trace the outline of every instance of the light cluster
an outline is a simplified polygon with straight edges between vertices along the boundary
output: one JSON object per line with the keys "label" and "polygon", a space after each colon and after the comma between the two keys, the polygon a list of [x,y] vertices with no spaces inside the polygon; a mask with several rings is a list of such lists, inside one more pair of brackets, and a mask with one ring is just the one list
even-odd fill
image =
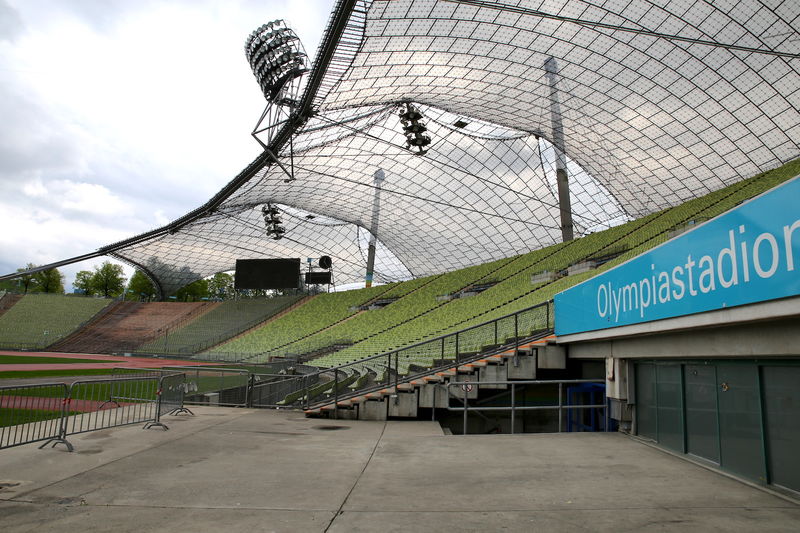
{"label": "light cluster", "polygon": [[293,105],[295,101],[287,100],[285,87],[308,71],[308,59],[300,44],[299,39],[291,28],[287,27],[283,20],[276,20],[263,25],[249,35],[245,45],[246,57],[266,99],[271,102],[275,102],[281,105]]}
{"label": "light cluster", "polygon": [[281,240],[286,232],[285,228],[282,224],[282,220],[280,217],[280,211],[277,207],[270,203],[266,203],[262,208],[262,214],[266,230],[266,234],[274,240]]}

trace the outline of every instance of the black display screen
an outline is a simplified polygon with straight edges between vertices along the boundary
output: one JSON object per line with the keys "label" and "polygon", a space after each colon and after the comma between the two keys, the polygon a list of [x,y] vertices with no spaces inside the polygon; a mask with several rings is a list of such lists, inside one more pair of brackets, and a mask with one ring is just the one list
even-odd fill
{"label": "black display screen", "polygon": [[300,273],[300,258],[288,258],[286,259],[238,259],[236,262],[235,289],[271,289],[298,288]]}

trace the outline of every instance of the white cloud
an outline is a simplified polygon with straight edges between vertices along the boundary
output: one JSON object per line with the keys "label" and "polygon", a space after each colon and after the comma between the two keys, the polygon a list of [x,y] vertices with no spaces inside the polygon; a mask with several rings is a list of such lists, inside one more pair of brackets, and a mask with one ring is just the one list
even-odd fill
{"label": "white cloud", "polygon": [[131,207],[124,202],[105,187],[98,184],[72,182],[68,180],[54,182],[52,185],[56,187],[56,193],[60,198],[60,204],[63,209],[102,215],[129,215],[132,211]]}
{"label": "white cloud", "polygon": [[23,187],[23,193],[29,197],[38,198],[45,197],[47,194],[47,190],[42,183],[41,179],[36,179],[27,183]]}
{"label": "white cloud", "polygon": [[159,209],[154,212],[153,216],[156,226],[163,226],[169,223],[170,221],[168,217],[166,217],[164,211]]}

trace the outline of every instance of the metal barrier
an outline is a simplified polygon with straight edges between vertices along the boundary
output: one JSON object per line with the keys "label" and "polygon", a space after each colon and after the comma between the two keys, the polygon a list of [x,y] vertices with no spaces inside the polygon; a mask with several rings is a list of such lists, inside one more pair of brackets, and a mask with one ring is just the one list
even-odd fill
{"label": "metal barrier", "polygon": [[[448,411],[463,411],[463,423],[462,434],[467,435],[467,418],[470,411],[477,413],[492,411],[511,411],[511,434],[515,433],[515,416],[517,411],[548,410],[558,410],[558,433],[563,432],[563,413],[565,409],[569,414],[572,410],[593,409],[603,409],[604,431],[608,431],[608,409],[606,403],[600,404],[573,405],[570,397],[566,406],[564,402],[563,386],[596,383],[605,385],[605,380],[578,380],[541,380],[485,381],[476,382],[462,381],[452,381],[446,384],[448,396],[459,399],[462,403],[461,407],[448,406]],[[510,386],[510,406],[496,406],[470,407],[468,396],[474,386],[481,385],[503,385]],[[558,403],[554,405],[516,406],[516,387],[528,385],[558,385]],[[451,387],[459,387],[461,393],[451,391]]]}
{"label": "metal barrier", "polygon": [[[69,394],[68,386],[63,383],[51,383],[48,384],[0,387],[0,449],[43,441],[63,440],[61,430]],[[70,449],[69,443],[64,442]]]}
{"label": "metal barrier", "polygon": [[70,387],[67,403],[69,411],[76,412],[71,416],[65,416],[62,434],[64,438],[69,435],[155,420],[157,416],[159,377],[136,376],[136,377],[98,380],[76,381]]}
{"label": "metal barrier", "polygon": [[304,394],[307,389],[319,381],[319,375],[315,373],[294,375],[278,374],[252,374],[251,379],[251,390],[249,396],[249,407],[282,407],[288,405],[287,400],[298,394]]}
{"label": "metal barrier", "polygon": [[76,381],[69,386],[64,383],[0,387],[0,449],[20,445],[44,441],[40,448],[49,445],[64,444],[70,452],[74,447],[66,438],[70,435],[144,422],[144,430],[154,427],[169,428],[160,421],[163,414],[192,413],[183,404],[185,389],[185,373],[172,371],[154,375],[137,375],[107,379]]}
{"label": "metal barrier", "polygon": [[184,406],[185,396],[187,389],[186,374],[182,372],[180,373],[169,373],[161,376],[159,391],[159,404],[158,415],[159,419],[162,415],[193,414],[189,409]]}
{"label": "metal barrier", "polygon": [[185,403],[191,405],[212,405],[242,407],[249,406],[250,372],[242,369],[221,368],[208,366],[181,366],[164,369],[174,372],[180,372],[186,374]]}
{"label": "metal barrier", "polygon": [[152,425],[163,426],[160,422],[160,416],[167,415],[188,414],[193,415],[192,411],[184,406],[186,393],[189,389],[189,385],[186,380],[186,371],[177,372],[174,367],[166,367],[154,369],[122,367],[114,367],[111,375],[124,376],[147,376],[160,378],[158,394],[158,402],[159,408],[156,419]]}
{"label": "metal barrier", "polygon": [[248,407],[251,378],[251,373],[246,369],[224,368],[209,366],[172,366],[159,369],[115,368],[112,372],[117,375],[145,375],[160,376],[173,373],[180,373],[185,374],[184,394],[183,403],[191,405],[213,405],[239,407]]}
{"label": "metal barrier", "polygon": [[[197,366],[166,367],[159,369],[150,369],[119,367],[113,369],[112,374],[123,376],[138,375],[163,376],[177,371],[188,377],[175,392],[182,395],[180,400],[175,402],[181,405],[180,413],[192,413],[183,404],[207,404],[212,403],[218,405],[256,407],[282,407],[286,405],[285,399],[295,393],[317,383],[319,379],[317,368],[304,365],[289,367],[281,363],[277,367],[279,372],[254,372],[244,369]],[[170,392],[169,381],[163,386],[162,397],[162,405],[170,403],[165,395]],[[194,398],[188,401],[184,398],[188,394]],[[287,374],[287,369],[293,372],[301,371],[296,374]],[[268,370],[276,367],[264,366]],[[219,380],[221,374],[225,379]],[[166,414],[179,414],[170,412]]]}

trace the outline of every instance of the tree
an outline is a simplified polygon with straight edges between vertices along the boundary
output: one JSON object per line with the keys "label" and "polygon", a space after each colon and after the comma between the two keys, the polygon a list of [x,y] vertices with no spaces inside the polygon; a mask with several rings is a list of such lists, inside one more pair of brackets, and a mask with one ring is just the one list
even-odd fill
{"label": "tree", "polygon": [[10,279],[8,280],[0,281],[0,292],[4,291],[9,292],[17,292],[19,288],[20,284],[18,279]]}
{"label": "tree", "polygon": [[64,287],[63,283],[64,277],[58,270],[57,268],[36,272],[32,276],[36,286],[34,290],[38,292],[64,294]]}
{"label": "tree", "polygon": [[[36,281],[33,274],[25,274],[18,277],[21,287],[22,285],[24,294],[26,294],[34,289],[36,285]],[[17,272],[24,272],[31,269],[36,268],[37,265],[29,263],[25,267],[17,269]]]}
{"label": "tree", "polygon": [[151,280],[141,271],[137,269],[132,276],[129,282],[126,295],[126,299],[138,300],[151,299],[156,296],[157,292]]}
{"label": "tree", "polygon": [[221,299],[226,299],[232,297],[234,293],[234,279],[233,275],[223,272],[221,272],[216,274],[208,280],[208,292],[211,297]]}
{"label": "tree", "polygon": [[178,290],[176,293],[177,300],[182,301],[197,301],[208,296],[208,280],[200,279],[185,286]]}
{"label": "tree", "polygon": [[83,270],[77,273],[73,282],[73,287],[88,296],[93,295],[93,287],[92,282],[93,274],[91,271]]}
{"label": "tree", "polygon": [[106,298],[113,298],[123,294],[125,287],[126,277],[125,279],[122,266],[105,261],[100,267],[95,266],[95,271],[92,276],[91,283],[92,292],[101,295]]}

